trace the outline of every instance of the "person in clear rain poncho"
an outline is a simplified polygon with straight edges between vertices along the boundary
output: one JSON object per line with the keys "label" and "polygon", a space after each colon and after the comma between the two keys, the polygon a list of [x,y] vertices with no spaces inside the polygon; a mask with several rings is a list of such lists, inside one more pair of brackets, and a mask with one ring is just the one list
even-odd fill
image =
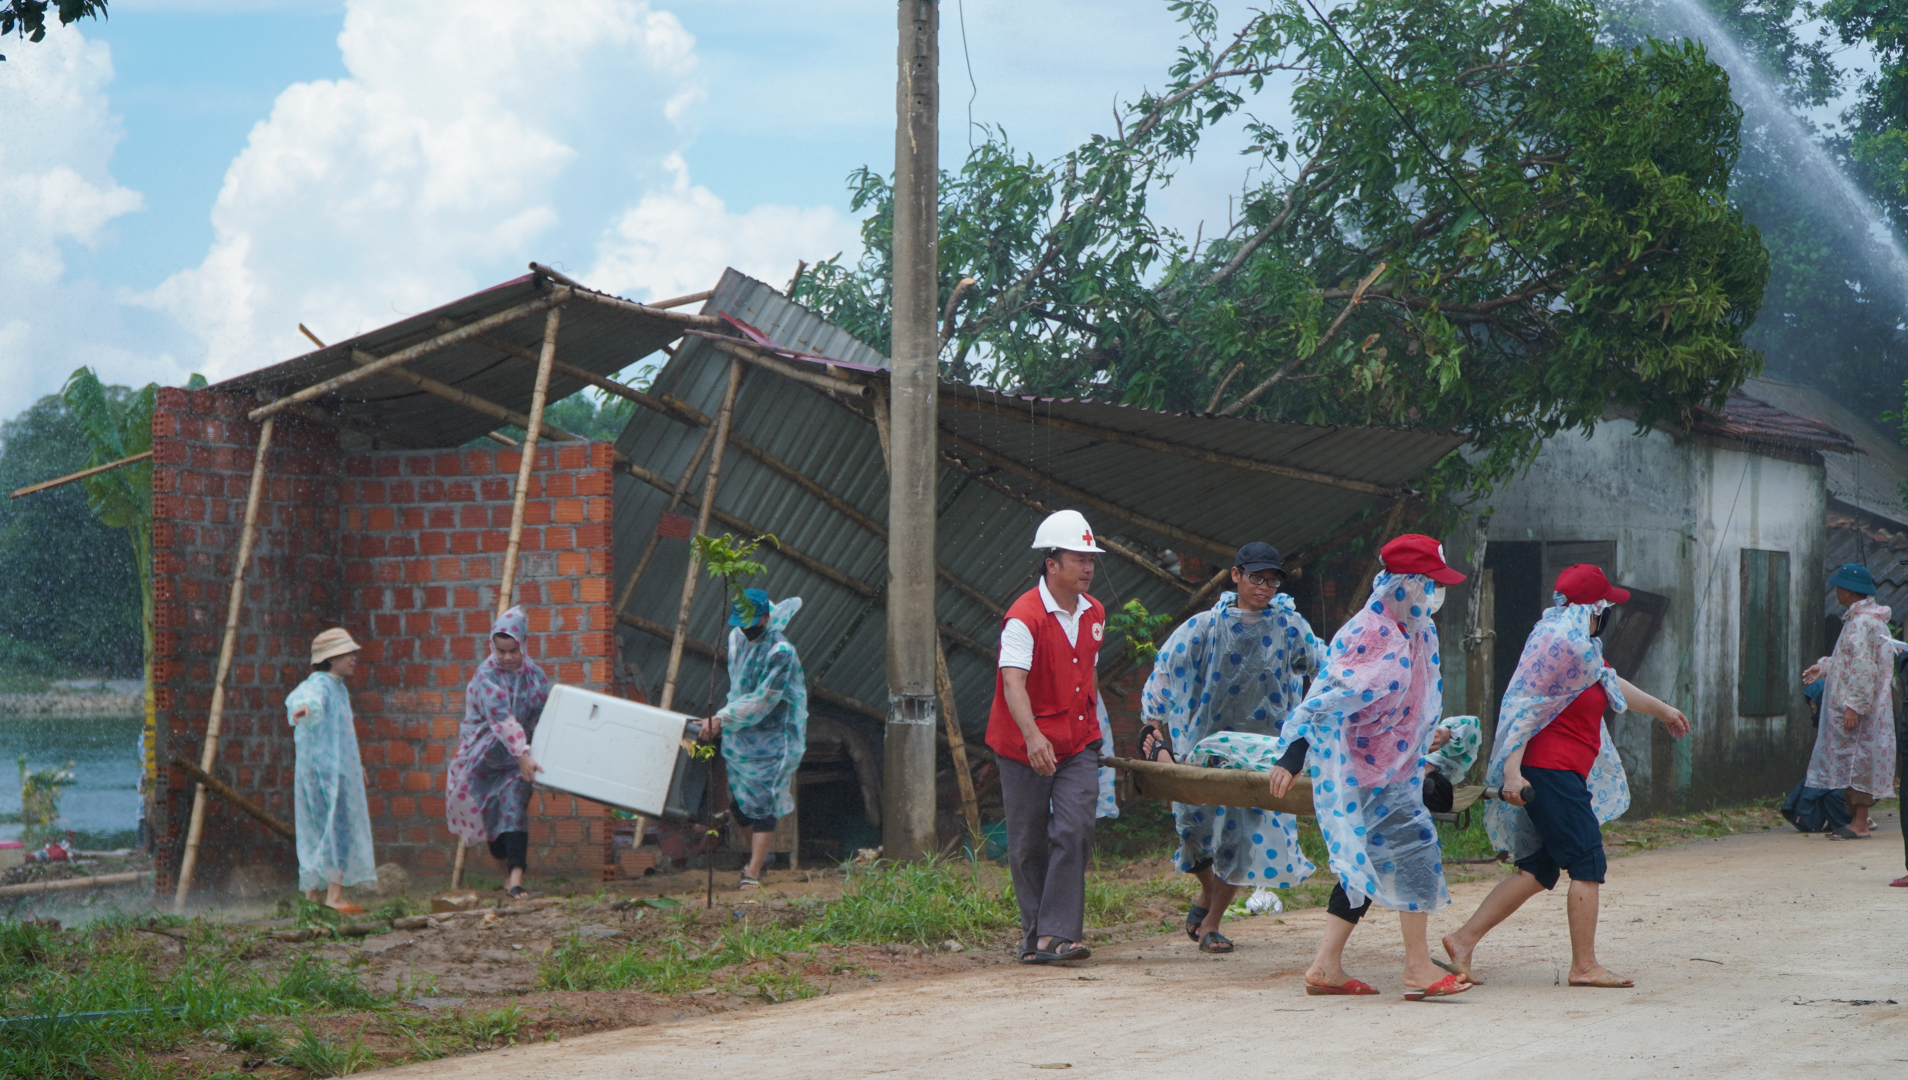
{"label": "person in clear rain poncho", "polygon": [[748,589],[732,603],[728,649],[730,688],[725,705],[702,723],[703,739],[720,737],[731,797],[738,818],[751,828],[751,858],[740,879],[739,888],[759,888],[778,819],[795,811],[792,784],[805,752],[808,711],[804,670],[794,645],[785,636],[786,627],[804,602],[797,596],[774,603],[763,589]]}
{"label": "person in clear rain poncho", "polygon": [[342,888],[377,881],[363,769],[346,682],[354,673],[360,647],[343,628],[333,628],[315,637],[311,650],[312,674],[286,697],[287,716],[295,732],[294,817],[300,887],[317,903],[320,888],[325,889],[324,904],[345,914],[361,914],[364,909],[343,899]]}
{"label": "person in clear rain poncho", "polygon": [[1438,637],[1432,618],[1450,585],[1465,579],[1445,563],[1441,546],[1430,537],[1408,533],[1385,544],[1369,601],[1334,635],[1323,670],[1306,701],[1286,719],[1281,735],[1287,752],[1269,772],[1270,791],[1283,797],[1301,766],[1311,780],[1315,811],[1337,882],[1330,899],[1325,931],[1317,955],[1304,976],[1309,995],[1376,994],[1378,990],[1344,972],[1341,955],[1351,933],[1372,903],[1400,912],[1406,955],[1403,980],[1408,1000],[1447,996],[1469,990],[1468,981],[1439,971],[1430,958],[1426,940],[1429,913],[1449,903],[1436,828],[1423,799],[1426,755],[1441,707]]}
{"label": "person in clear rain poncho", "polygon": [[1485,778],[1487,787],[1502,793],[1485,811],[1485,826],[1495,848],[1511,854],[1519,873],[1501,880],[1462,927],[1442,940],[1451,962],[1439,965],[1473,982],[1472,957],[1479,940],[1532,897],[1555,886],[1562,871],[1572,878],[1567,907],[1572,956],[1569,986],[1620,988],[1632,986],[1631,980],[1609,973],[1595,958],[1595,938],[1600,890],[1606,870],[1600,826],[1624,812],[1630,801],[1623,766],[1603,719],[1605,712],[1635,710],[1660,719],[1673,737],[1686,735],[1690,725],[1681,712],[1634,687],[1604,662],[1600,637],[1609,606],[1629,600],[1629,591],[1611,585],[1598,567],[1582,563],[1565,569],[1556,581],[1555,603],[1533,628],[1500,706],[1495,745]]}
{"label": "person in clear rain poncho", "polygon": [[1896,738],[1891,687],[1896,648],[1890,634],[1891,609],[1874,598],[1876,587],[1867,566],[1852,562],[1839,568],[1829,581],[1846,610],[1832,656],[1822,658],[1803,673],[1806,684],[1826,680],[1817,735],[1804,783],[1812,789],[1842,789],[1850,822],[1826,833],[1831,841],[1868,838],[1870,810],[1877,798],[1893,794]]}
{"label": "person in clear rain poncho", "polygon": [[458,747],[446,776],[446,807],[449,829],[470,845],[485,844],[506,870],[505,890],[515,899],[528,895],[522,884],[527,862],[529,804],[535,775],[541,768],[530,754],[530,740],[550,692],[550,682],[541,668],[524,654],[529,624],[522,607],[512,607],[497,619],[489,635],[489,657],[480,664],[466,687],[466,705]]}
{"label": "person in clear rain poncho", "polygon": [[[1216,605],[1179,626],[1162,646],[1142,694],[1141,758],[1157,760],[1161,754],[1197,765],[1195,747],[1210,736],[1236,732],[1274,738],[1288,713],[1304,698],[1305,679],[1317,672],[1325,650],[1288,596],[1279,592],[1284,574],[1278,551],[1269,544],[1251,543],[1240,549],[1230,572],[1236,591],[1222,593]],[[1198,876],[1202,893],[1186,914],[1186,931],[1202,952],[1227,953],[1235,947],[1217,928],[1240,887],[1283,888],[1302,883],[1315,869],[1300,851],[1294,817],[1257,808],[1173,803],[1173,812],[1180,843],[1174,860],[1177,870]]]}

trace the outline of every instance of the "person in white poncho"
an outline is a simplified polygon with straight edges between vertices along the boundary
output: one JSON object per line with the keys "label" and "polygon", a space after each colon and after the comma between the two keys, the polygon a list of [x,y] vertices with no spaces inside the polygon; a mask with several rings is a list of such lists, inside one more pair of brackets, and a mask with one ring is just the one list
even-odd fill
{"label": "person in white poncho", "polygon": [[1583,564],[1565,569],[1556,580],[1556,603],[1533,628],[1500,707],[1495,745],[1485,782],[1503,795],[1486,809],[1485,826],[1495,847],[1512,855],[1519,872],[1497,884],[1464,926],[1442,940],[1451,962],[1439,965],[1476,982],[1471,961],[1479,940],[1533,897],[1554,887],[1564,871],[1571,875],[1567,918],[1573,955],[1567,984],[1580,987],[1627,988],[1634,982],[1609,972],[1596,959],[1595,944],[1600,888],[1606,869],[1600,826],[1628,809],[1629,795],[1623,767],[1603,721],[1605,711],[1636,710],[1659,719],[1674,738],[1688,734],[1690,723],[1681,712],[1629,684],[1604,662],[1599,637],[1609,606],[1629,600],[1629,591],[1611,585],[1599,567]]}
{"label": "person in white poncho", "polygon": [[1816,741],[1804,783],[1810,788],[1842,789],[1851,822],[1826,834],[1831,841],[1868,838],[1870,811],[1876,799],[1893,793],[1896,747],[1891,685],[1896,648],[1887,627],[1893,612],[1874,598],[1876,590],[1868,567],[1853,562],[1838,569],[1829,581],[1846,610],[1832,657],[1824,657],[1804,672],[1805,684],[1826,679]]}

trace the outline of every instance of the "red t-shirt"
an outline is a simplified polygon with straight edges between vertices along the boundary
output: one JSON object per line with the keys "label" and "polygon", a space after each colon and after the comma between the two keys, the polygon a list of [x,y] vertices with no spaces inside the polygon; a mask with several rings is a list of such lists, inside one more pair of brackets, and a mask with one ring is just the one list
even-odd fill
{"label": "red t-shirt", "polygon": [[1608,705],[1608,696],[1599,681],[1578,694],[1552,722],[1530,739],[1522,762],[1522,766],[1572,771],[1586,778],[1601,748],[1601,722]]}

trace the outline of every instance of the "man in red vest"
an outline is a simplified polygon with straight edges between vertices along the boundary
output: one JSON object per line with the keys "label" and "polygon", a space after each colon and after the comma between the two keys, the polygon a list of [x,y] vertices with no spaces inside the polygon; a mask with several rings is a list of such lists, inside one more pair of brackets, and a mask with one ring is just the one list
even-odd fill
{"label": "man in red vest", "polygon": [[1023,938],[1018,959],[1024,964],[1087,959],[1091,952],[1082,945],[1086,861],[1094,830],[1101,737],[1097,714],[1096,659],[1105,624],[1104,606],[1088,595],[1100,549],[1083,515],[1068,509],[1050,515],[1037,530],[1033,548],[1044,552],[1041,581],[1011,604],[1004,617],[996,685],[986,742],[998,754],[1011,874],[1020,911]]}

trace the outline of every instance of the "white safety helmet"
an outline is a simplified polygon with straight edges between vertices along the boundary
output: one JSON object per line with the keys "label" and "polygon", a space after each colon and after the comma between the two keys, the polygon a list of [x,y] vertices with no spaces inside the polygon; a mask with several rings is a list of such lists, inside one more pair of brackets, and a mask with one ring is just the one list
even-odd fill
{"label": "white safety helmet", "polygon": [[1096,545],[1091,528],[1082,514],[1074,510],[1062,510],[1052,514],[1043,521],[1037,531],[1031,548],[1038,550],[1050,550],[1057,549],[1081,552],[1101,553],[1104,549]]}

